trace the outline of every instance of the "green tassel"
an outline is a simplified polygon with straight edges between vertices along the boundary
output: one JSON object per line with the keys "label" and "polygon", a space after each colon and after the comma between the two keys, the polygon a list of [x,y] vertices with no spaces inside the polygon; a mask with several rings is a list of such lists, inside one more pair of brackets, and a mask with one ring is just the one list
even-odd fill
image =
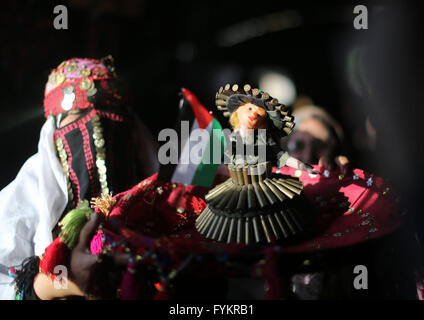
{"label": "green tassel", "polygon": [[65,217],[58,223],[61,228],[60,236],[62,237],[62,241],[66,244],[68,248],[73,249],[78,241],[79,235],[81,230],[85,224],[91,217],[93,213],[92,209],[89,207],[87,199],[79,203],[76,209],[74,209],[67,213]]}

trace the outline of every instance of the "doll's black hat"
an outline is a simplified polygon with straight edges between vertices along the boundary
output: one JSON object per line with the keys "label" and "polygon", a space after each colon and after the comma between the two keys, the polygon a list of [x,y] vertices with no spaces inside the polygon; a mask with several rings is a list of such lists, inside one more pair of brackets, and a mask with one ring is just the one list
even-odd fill
{"label": "doll's black hat", "polygon": [[230,96],[227,101],[227,108],[230,113],[233,113],[238,107],[247,103],[251,103],[266,110],[267,110],[263,100],[250,95],[240,94],[235,94],[231,96]]}
{"label": "doll's black hat", "polygon": [[292,132],[294,125],[294,118],[291,114],[291,109],[278,102],[276,98],[271,97],[268,93],[256,88],[252,89],[249,84],[244,85],[242,89],[237,83],[232,86],[229,84],[224,85],[226,86],[220,88],[216,94],[216,98],[215,102],[218,110],[223,111],[223,115],[226,117],[230,117],[233,112],[240,106],[247,103],[251,103],[266,110],[275,130],[276,128],[282,136],[288,135]]}

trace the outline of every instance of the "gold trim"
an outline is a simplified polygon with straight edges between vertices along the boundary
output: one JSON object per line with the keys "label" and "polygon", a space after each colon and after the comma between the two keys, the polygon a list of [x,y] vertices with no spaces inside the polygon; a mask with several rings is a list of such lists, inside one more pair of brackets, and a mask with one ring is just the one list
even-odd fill
{"label": "gold trim", "polygon": [[71,202],[75,201],[74,200],[74,196],[71,182],[69,178],[70,173],[69,170],[69,166],[67,160],[67,154],[65,149],[64,146],[62,138],[58,137],[55,142],[57,151],[59,156],[63,172],[64,172],[67,181],[68,197]]}
{"label": "gold trim", "polygon": [[107,178],[106,155],[105,141],[103,137],[103,129],[101,125],[99,116],[95,115],[91,120],[93,127],[93,134],[94,142],[96,153],[96,165],[100,183],[101,195],[108,195],[110,191],[108,187]]}

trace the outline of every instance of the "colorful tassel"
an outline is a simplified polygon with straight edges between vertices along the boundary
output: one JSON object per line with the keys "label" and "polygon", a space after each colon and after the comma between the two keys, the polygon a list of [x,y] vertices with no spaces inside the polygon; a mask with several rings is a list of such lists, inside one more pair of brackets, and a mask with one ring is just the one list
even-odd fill
{"label": "colorful tassel", "polygon": [[104,194],[99,197],[95,198],[92,198],[91,203],[92,208],[96,209],[96,211],[98,211],[105,216],[106,220],[107,219],[112,209],[116,203],[118,201],[114,198],[113,198],[112,194]]}
{"label": "colorful tassel", "polygon": [[98,255],[102,252],[103,244],[103,239],[104,235],[102,233],[98,233],[96,234],[95,234],[90,244],[90,248],[92,255]]}
{"label": "colorful tassel", "polygon": [[32,256],[24,259],[20,268],[15,275],[14,279],[15,291],[16,294],[15,297],[16,300],[23,300],[24,296],[30,294],[32,287],[34,279],[39,270],[39,264],[40,260],[38,256]]}
{"label": "colorful tassel", "polygon": [[68,266],[69,264],[70,255],[71,251],[66,244],[62,242],[62,238],[58,237],[47,247],[44,254],[40,258],[39,267],[39,271],[43,273],[48,274],[53,280],[55,275],[55,270],[54,270],[56,266],[61,265]]}
{"label": "colorful tassel", "polygon": [[63,241],[69,249],[73,249],[77,242],[78,242],[79,234],[81,230],[85,224],[92,216],[93,212],[89,206],[87,199],[78,204],[77,208],[70,211],[62,220],[59,224],[61,231],[60,235]]}

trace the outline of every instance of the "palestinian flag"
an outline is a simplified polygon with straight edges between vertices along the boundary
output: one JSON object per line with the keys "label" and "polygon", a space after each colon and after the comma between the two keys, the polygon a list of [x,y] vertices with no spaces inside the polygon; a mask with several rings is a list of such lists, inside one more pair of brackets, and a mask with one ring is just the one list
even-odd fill
{"label": "palestinian flag", "polygon": [[[168,181],[185,184],[211,187],[218,169],[222,161],[222,156],[225,149],[225,138],[220,124],[199,101],[195,95],[188,90],[183,88],[179,114],[175,129],[178,134],[178,147],[170,141],[163,145],[160,149],[169,147],[169,152],[174,152],[174,158],[179,160],[172,163],[163,164],[161,157],[161,150],[159,152],[159,162],[161,163],[158,179],[162,181]],[[178,158],[176,156],[178,152]]]}

